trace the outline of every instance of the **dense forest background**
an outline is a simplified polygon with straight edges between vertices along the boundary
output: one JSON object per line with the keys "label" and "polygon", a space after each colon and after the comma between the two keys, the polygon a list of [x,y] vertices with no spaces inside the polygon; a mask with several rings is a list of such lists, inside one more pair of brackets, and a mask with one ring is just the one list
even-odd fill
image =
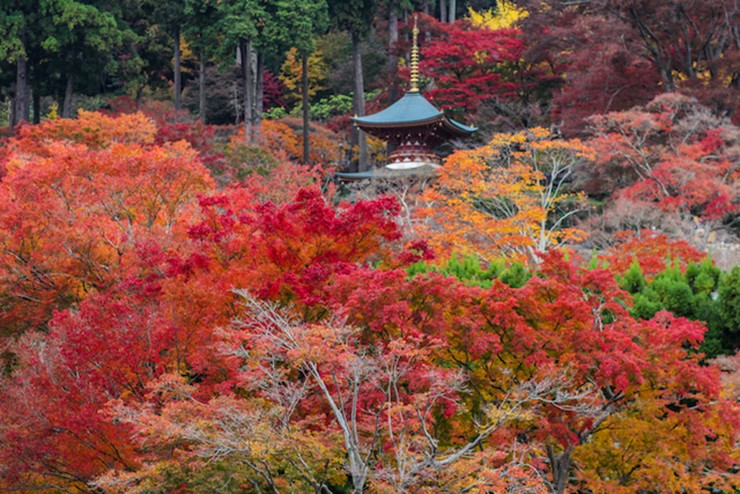
{"label": "dense forest background", "polygon": [[646,104],[657,95],[677,90],[696,99],[719,117],[738,120],[738,58],[737,5],[724,0],[668,2],[611,2],[606,0],[577,2],[414,1],[409,0],[361,1],[158,1],[138,0],[110,1],[4,1],[0,18],[0,85],[3,99],[2,118],[6,124],[45,119],[52,107],[61,117],[71,117],[78,108],[94,109],[106,106],[113,97],[126,95],[139,105],[146,99],[171,100],[176,110],[184,108],[207,124],[257,123],[266,111],[269,116],[301,114],[302,68],[306,62],[311,117],[319,121],[364,111],[364,99],[375,109],[393,101],[402,90],[408,56],[411,18],[420,16],[427,94],[438,105],[489,132],[553,125],[569,138],[586,132],[588,117]]}
{"label": "dense forest background", "polygon": [[[6,0],[0,8],[0,491],[53,493],[116,492],[380,493],[427,492],[737,493],[740,488],[740,241],[740,7],[734,0],[470,0]],[[422,92],[449,116],[480,129],[472,138],[442,145],[443,165],[434,173],[343,183],[334,172],[382,169],[386,145],[355,130],[349,116],[375,112],[399,98],[408,87],[412,25],[420,29]]]}

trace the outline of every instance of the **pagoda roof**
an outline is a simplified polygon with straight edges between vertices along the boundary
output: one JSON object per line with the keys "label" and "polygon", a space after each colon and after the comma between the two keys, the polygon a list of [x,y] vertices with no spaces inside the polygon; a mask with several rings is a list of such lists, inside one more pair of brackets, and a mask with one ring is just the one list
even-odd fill
{"label": "pagoda roof", "polygon": [[376,129],[423,126],[439,122],[451,133],[463,136],[471,134],[478,128],[467,126],[449,118],[443,112],[439,110],[417,91],[408,91],[404,96],[388,107],[376,113],[360,117],[354,117],[353,120],[357,126],[363,129]]}

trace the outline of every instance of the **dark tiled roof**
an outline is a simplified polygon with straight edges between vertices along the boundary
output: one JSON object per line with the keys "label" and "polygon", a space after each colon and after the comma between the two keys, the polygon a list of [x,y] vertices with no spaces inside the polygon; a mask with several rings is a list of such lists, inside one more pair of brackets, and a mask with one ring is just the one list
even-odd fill
{"label": "dark tiled roof", "polygon": [[354,122],[361,128],[401,127],[430,124],[442,120],[451,132],[465,135],[475,132],[476,128],[467,126],[448,118],[425,98],[419,92],[409,91],[400,99],[382,111],[366,116],[353,118]]}

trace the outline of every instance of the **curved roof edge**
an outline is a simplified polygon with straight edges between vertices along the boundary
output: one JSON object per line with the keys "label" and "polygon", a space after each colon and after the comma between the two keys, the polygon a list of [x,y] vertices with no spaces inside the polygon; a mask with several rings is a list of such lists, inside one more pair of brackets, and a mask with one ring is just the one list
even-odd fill
{"label": "curved roof edge", "polygon": [[418,91],[407,91],[404,96],[388,107],[376,113],[365,116],[351,118],[358,127],[385,128],[424,125],[442,121],[449,130],[458,134],[465,135],[475,132],[477,128],[464,125],[446,117],[444,113],[435,107]]}
{"label": "curved roof edge", "polygon": [[466,135],[471,134],[477,131],[479,129],[476,127],[468,126],[461,123],[453,119],[446,118],[445,120],[459,131]]}
{"label": "curved roof edge", "polygon": [[[403,127],[412,126],[419,126],[426,125],[445,120],[446,119],[443,113],[440,114],[431,118],[412,120],[392,121],[368,120],[367,117],[352,117],[351,119],[358,127],[385,128]],[[374,114],[370,117],[377,115],[379,114]]]}
{"label": "curved roof edge", "polygon": [[360,117],[354,117],[353,120],[359,124],[377,125],[390,124],[405,124],[425,122],[435,120],[444,114],[435,107],[418,92],[414,91],[408,91],[402,97],[386,108],[376,113]]}

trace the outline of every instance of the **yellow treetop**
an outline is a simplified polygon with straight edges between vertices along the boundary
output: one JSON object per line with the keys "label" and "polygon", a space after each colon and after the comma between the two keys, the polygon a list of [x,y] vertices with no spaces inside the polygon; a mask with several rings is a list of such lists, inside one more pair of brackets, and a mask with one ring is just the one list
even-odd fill
{"label": "yellow treetop", "polygon": [[[294,46],[286,54],[286,59],[281,68],[279,78],[286,87],[287,93],[285,96],[288,104],[293,105],[300,101],[302,88],[302,60],[297,50]],[[309,55],[308,64],[309,96],[315,96],[317,92],[323,89],[328,69],[323,54],[319,49]]]}
{"label": "yellow treetop", "polygon": [[586,233],[574,226],[574,216],[587,207],[584,195],[568,191],[569,180],[577,164],[595,160],[594,151],[577,140],[556,139],[547,129],[536,128],[514,134],[496,134],[486,146],[471,150],[461,150],[452,154],[438,172],[438,178],[434,186],[425,192],[424,198],[429,206],[419,211],[426,224],[425,234],[431,244],[443,257],[455,253],[474,256],[487,260],[503,257],[519,261],[537,262],[539,252],[585,239]]}
{"label": "yellow treetop", "polygon": [[491,9],[481,12],[476,11],[471,8],[468,9],[470,22],[477,27],[484,27],[493,30],[509,28],[513,26],[516,22],[528,16],[528,12],[524,9],[518,7],[510,0],[498,0],[496,9]]}

